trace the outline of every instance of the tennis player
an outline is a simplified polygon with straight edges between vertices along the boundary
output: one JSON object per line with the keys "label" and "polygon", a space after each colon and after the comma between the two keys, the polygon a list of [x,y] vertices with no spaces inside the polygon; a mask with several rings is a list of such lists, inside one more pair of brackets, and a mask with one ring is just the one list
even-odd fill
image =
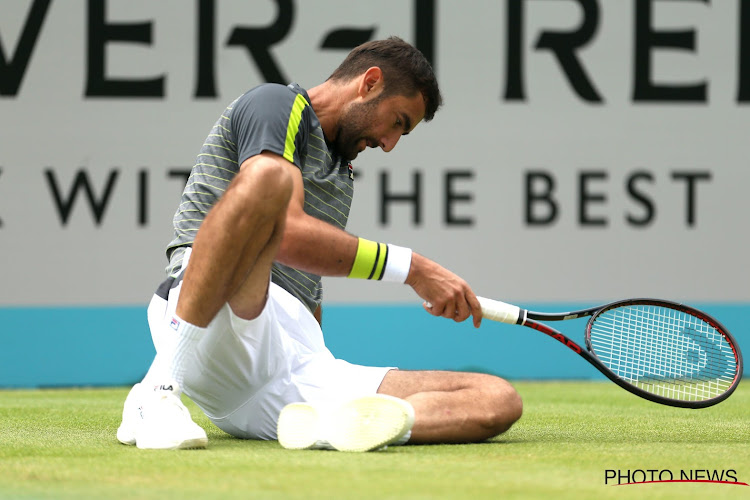
{"label": "tennis player", "polygon": [[286,448],[330,448],[346,451],[369,451],[394,443],[461,443],[485,440],[506,431],[522,415],[521,398],[506,380],[485,374],[459,372],[398,370],[394,367],[363,367],[335,358],[325,345],[321,325],[322,275],[406,283],[425,301],[426,312],[460,322],[472,317],[477,328],[481,320],[481,306],[467,282],[445,268],[408,248],[368,240],[345,232],[353,191],[352,160],[368,147],[390,151],[422,121],[430,121],[443,101],[432,68],[419,51],[395,36],[356,47],[325,82],[307,91],[298,85],[263,84],[242,95],[224,110],[202,146],[174,217],[174,238],[167,248],[167,278],[157,290],[148,308],[148,319],[157,355],[146,377],[129,392],[117,436],[121,443],[159,449],[206,447],[206,431],[194,423],[180,399],[182,391],[195,402],[215,425],[237,438],[277,440]]}

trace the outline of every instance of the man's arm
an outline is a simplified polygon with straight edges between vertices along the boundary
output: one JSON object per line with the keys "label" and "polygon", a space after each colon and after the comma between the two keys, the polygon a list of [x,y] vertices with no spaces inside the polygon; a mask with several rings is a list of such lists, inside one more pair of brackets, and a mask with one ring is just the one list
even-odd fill
{"label": "man's arm", "polygon": [[[358,244],[358,238],[328,223],[307,214],[304,210],[304,187],[302,174],[297,166],[279,156],[278,160],[284,162],[292,173],[293,183],[292,196],[288,206],[284,236],[276,259],[284,265],[322,276],[344,277],[348,275],[352,267]],[[265,152],[262,154],[273,154]]]}
{"label": "man's arm", "polygon": [[[321,220],[304,213],[304,190],[303,179],[299,168],[282,157],[266,151],[262,155],[268,155],[285,164],[291,171],[293,180],[293,193],[288,207],[284,236],[276,260],[285,265],[323,276],[347,277],[352,268],[357,251],[359,241],[357,237]],[[411,265],[406,281],[423,300],[432,306],[424,309],[433,315],[445,317],[460,322],[472,315],[477,328],[481,321],[481,307],[473,291],[465,280],[426,257],[414,252],[412,256]]]}

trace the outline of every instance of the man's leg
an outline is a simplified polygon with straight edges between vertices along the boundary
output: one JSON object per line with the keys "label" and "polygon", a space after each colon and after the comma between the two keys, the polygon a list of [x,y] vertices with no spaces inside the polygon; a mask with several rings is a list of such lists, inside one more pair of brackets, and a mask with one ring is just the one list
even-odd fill
{"label": "man's leg", "polygon": [[187,410],[180,400],[180,391],[186,367],[183,362],[190,359],[204,326],[208,325],[221,307],[228,302],[237,315],[247,319],[255,318],[264,309],[272,262],[281,242],[287,206],[292,186],[290,173],[281,165],[263,160],[245,169],[236,177],[218,204],[211,210],[198,233],[180,290],[176,315],[182,320],[176,334],[175,357],[164,362],[173,366],[158,370],[154,377],[163,371],[165,381],[150,385],[136,384],[126,401],[118,437],[121,442],[144,448],[179,448],[204,447],[206,443],[205,432],[193,423]]}
{"label": "man's leg", "polygon": [[292,193],[292,177],[286,166],[264,156],[257,156],[257,161],[244,169],[234,178],[227,191],[207,215],[196,236],[189,265],[186,271],[176,312],[181,319],[199,327],[206,327],[224,304],[229,303],[235,314],[244,319],[254,319],[262,310],[265,303],[272,263],[281,242],[287,206]]}
{"label": "man's leg", "polygon": [[508,382],[498,377],[486,374],[442,371],[420,371],[390,370],[385,377],[377,392],[404,399],[412,404],[416,415],[409,443],[462,443],[483,441],[506,431],[522,416],[522,404],[520,396]]}
{"label": "man's leg", "polygon": [[198,342],[206,335],[206,329],[221,308],[228,304],[237,317],[247,320],[255,319],[263,310],[266,303],[272,264],[282,239],[287,207],[292,191],[292,177],[285,165],[264,156],[256,156],[254,161],[236,176],[224,195],[208,214],[196,236],[189,263],[186,269],[176,309],[178,340],[172,364],[172,376],[181,387],[195,355]]}
{"label": "man's leg", "polygon": [[[343,407],[298,403],[287,405],[281,413],[278,429],[280,443],[286,448],[299,449],[309,448],[317,449],[330,444],[333,448],[345,451],[367,451],[379,448],[384,445],[412,443],[466,443],[483,441],[506,431],[520,418],[522,411],[521,399],[509,383],[500,378],[486,374],[437,371],[414,371],[390,370],[385,374],[375,395],[364,395],[347,400]],[[315,430],[321,427],[321,421],[325,421],[327,425],[322,432]],[[318,434],[325,438],[323,442],[316,441]]]}

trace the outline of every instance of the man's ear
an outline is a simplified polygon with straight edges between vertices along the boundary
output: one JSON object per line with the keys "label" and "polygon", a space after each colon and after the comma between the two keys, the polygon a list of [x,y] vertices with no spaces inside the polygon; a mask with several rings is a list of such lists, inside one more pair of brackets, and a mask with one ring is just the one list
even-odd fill
{"label": "man's ear", "polygon": [[358,92],[359,97],[365,99],[376,96],[382,91],[383,85],[383,78],[382,71],[379,67],[375,66],[369,68],[361,77]]}

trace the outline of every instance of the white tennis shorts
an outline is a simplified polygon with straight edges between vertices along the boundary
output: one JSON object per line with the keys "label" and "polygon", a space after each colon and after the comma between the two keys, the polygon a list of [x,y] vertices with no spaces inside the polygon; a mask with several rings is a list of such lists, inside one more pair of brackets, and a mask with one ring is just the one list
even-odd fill
{"label": "white tennis shorts", "polygon": [[[195,345],[195,352],[185,360],[183,390],[204,412],[215,425],[233,436],[251,439],[277,439],[276,428],[280,410],[289,403],[337,400],[376,393],[386,373],[393,368],[359,366],[335,358],[325,345],[320,326],[308,309],[297,299],[280,287],[271,282],[267,302],[260,316],[250,321],[237,317],[226,303]],[[175,330],[169,326],[175,311],[182,282],[168,292],[168,301],[155,294],[149,307],[148,314],[157,356],[171,355],[177,340]]]}

